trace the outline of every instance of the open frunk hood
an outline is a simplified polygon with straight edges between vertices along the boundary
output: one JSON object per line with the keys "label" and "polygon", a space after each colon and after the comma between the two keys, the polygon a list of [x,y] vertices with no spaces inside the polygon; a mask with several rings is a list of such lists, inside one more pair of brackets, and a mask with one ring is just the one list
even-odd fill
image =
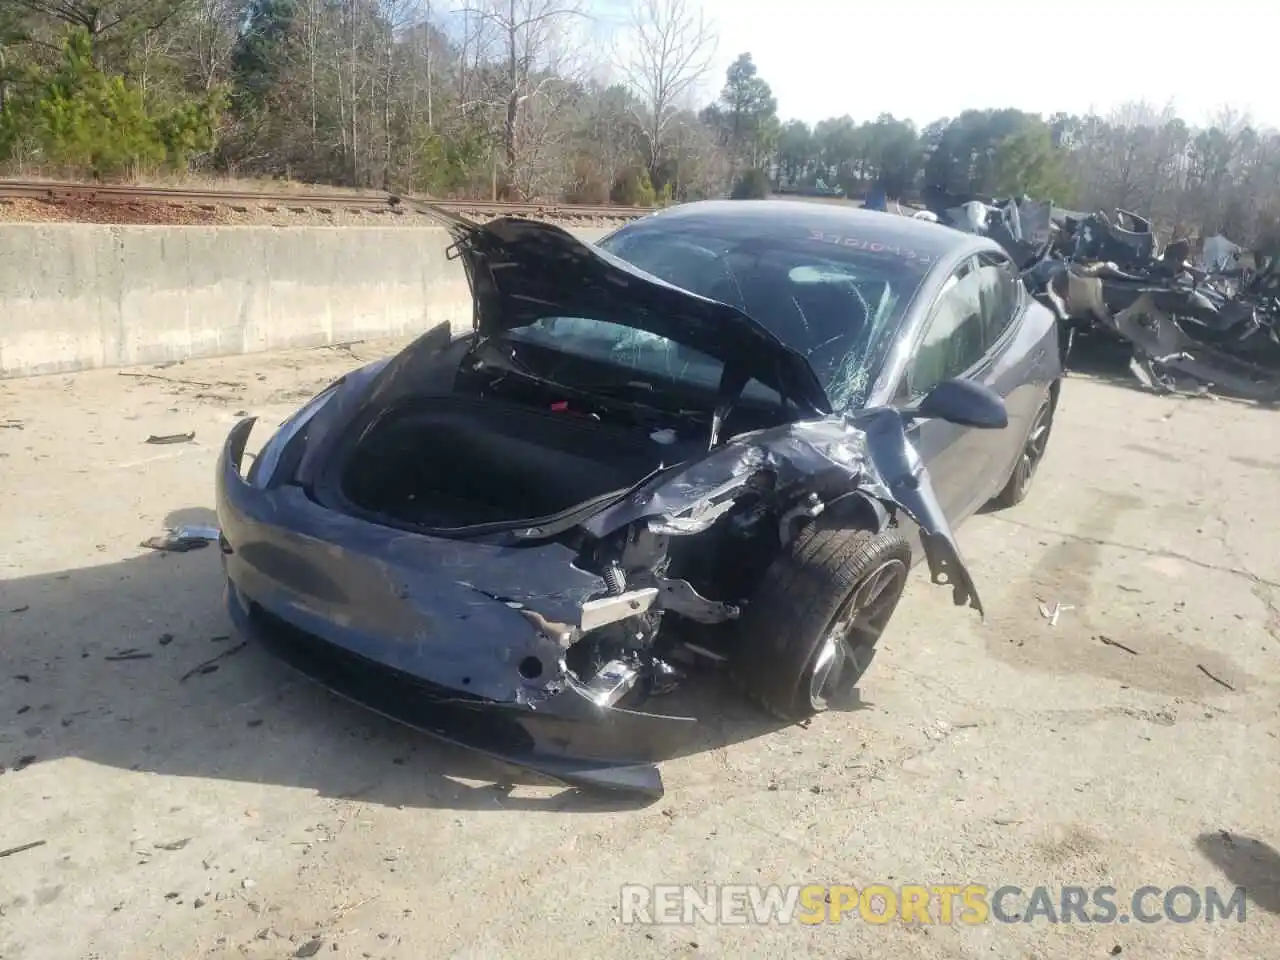
{"label": "open frunk hood", "polygon": [[653,333],[717,359],[725,365],[722,390],[735,395],[748,380],[756,379],[812,413],[828,413],[831,408],[825,391],[806,359],[738,308],[697,295],[660,280],[548,223],[508,217],[481,224],[429,205],[423,209],[447,228],[455,242],[450,254],[463,260],[475,300],[474,325],[480,337],[493,337],[551,316],[599,319]]}

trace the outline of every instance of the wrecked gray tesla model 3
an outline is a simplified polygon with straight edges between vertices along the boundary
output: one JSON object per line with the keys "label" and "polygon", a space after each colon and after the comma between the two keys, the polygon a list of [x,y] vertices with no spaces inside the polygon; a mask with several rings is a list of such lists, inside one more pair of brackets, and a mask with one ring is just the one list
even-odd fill
{"label": "wrecked gray tesla model 3", "polygon": [[229,610],[238,627],[294,666],[338,693],[422,730],[569,784],[661,794],[656,762],[678,752],[697,720],[644,711],[645,701],[679,680],[675,647],[725,661],[747,694],[781,718],[804,719],[858,681],[902,592],[917,534],[934,580],[951,585],[956,604],[982,608],[920,458],[905,432],[911,422],[935,418],[980,429],[1007,425],[1002,398],[974,381],[946,380],[910,409],[882,407],[837,413],[809,361],[739,309],[661,281],[551,225],[511,218],[481,226],[440,212],[473,288],[475,325],[465,337],[433,330],[393,357],[353,371],[314,398],[281,427],[242,474],[251,417],[233,427],[218,464],[217,503]]}

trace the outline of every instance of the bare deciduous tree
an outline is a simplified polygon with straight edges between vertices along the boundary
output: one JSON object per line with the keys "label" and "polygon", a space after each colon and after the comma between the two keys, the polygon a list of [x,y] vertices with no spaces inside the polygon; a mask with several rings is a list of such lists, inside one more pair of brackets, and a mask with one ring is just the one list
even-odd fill
{"label": "bare deciduous tree", "polygon": [[398,82],[397,40],[423,17],[421,0],[378,0],[379,15],[376,19],[380,37],[378,53],[381,59],[381,113],[382,129],[381,184],[384,189],[390,189],[390,180],[394,162],[395,142],[393,126],[394,103]]}
{"label": "bare deciduous tree", "polygon": [[680,109],[692,106],[684,102],[707,73],[715,51],[716,37],[713,29],[694,0],[635,0],[630,33],[626,45],[629,51],[623,59],[625,74],[629,84],[643,103],[644,115],[638,119],[646,142],[650,175],[656,182],[664,155],[665,139],[669,125]]}
{"label": "bare deciduous tree", "polygon": [[289,53],[301,61],[299,65],[307,79],[308,107],[309,151],[314,162],[318,145],[319,106],[322,94],[320,87],[320,70],[330,26],[326,0],[295,0],[293,32]]}
{"label": "bare deciduous tree", "polygon": [[492,79],[493,95],[484,98],[485,102],[501,111],[501,141],[508,180],[513,181],[521,161],[521,150],[527,146],[522,140],[522,114],[527,112],[526,105],[556,83],[566,80],[563,62],[567,53],[564,42],[569,22],[584,16],[579,0],[490,0],[484,5],[463,7],[464,13],[481,27],[489,27],[501,50],[502,72],[494,71]]}
{"label": "bare deciduous tree", "polygon": [[189,8],[184,27],[187,51],[188,70],[196,84],[207,91],[226,79],[233,52],[240,34],[244,0],[194,0]]}

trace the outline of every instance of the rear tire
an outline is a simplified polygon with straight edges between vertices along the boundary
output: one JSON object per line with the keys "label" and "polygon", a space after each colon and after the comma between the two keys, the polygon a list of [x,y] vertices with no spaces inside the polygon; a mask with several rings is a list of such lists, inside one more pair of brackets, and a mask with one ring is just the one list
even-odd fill
{"label": "rear tire", "polygon": [[1051,433],[1056,405],[1056,391],[1051,390],[1045,397],[1039,407],[1006,485],[990,502],[995,509],[1006,509],[1017,505],[1025,500],[1031,488],[1032,482],[1046,452]]}
{"label": "rear tire", "polygon": [[786,721],[800,721],[825,710],[830,699],[852,690],[870,665],[880,634],[895,610],[902,593],[911,561],[911,547],[898,533],[824,528],[816,523],[801,533],[768,567],[756,593],[739,622],[732,672],[746,694],[775,716]]}

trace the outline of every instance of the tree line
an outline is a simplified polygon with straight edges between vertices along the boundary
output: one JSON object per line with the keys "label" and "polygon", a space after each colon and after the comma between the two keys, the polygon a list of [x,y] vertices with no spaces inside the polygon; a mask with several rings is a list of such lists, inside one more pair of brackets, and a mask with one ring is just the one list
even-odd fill
{"label": "tree line", "polygon": [[1171,111],[1133,103],[1104,116],[1034,115],[1010,109],[973,110],[922,127],[886,114],[862,123],[847,115],[810,125],[779,119],[776,100],[748,52],[733,61],[712,104],[695,102],[707,84],[717,36],[694,0],[634,0],[629,19],[608,37],[590,0],[0,0],[0,169],[8,173],[137,178],[164,172],[278,178],[456,197],[650,204],[791,190],[860,196],[877,187],[893,198],[912,199],[926,186],[979,196],[1026,194],[1075,209],[1130,209],[1150,217],[1161,230],[1181,234],[1222,233],[1247,244],[1280,228],[1280,137],[1225,109],[1208,128],[1195,129]]}

